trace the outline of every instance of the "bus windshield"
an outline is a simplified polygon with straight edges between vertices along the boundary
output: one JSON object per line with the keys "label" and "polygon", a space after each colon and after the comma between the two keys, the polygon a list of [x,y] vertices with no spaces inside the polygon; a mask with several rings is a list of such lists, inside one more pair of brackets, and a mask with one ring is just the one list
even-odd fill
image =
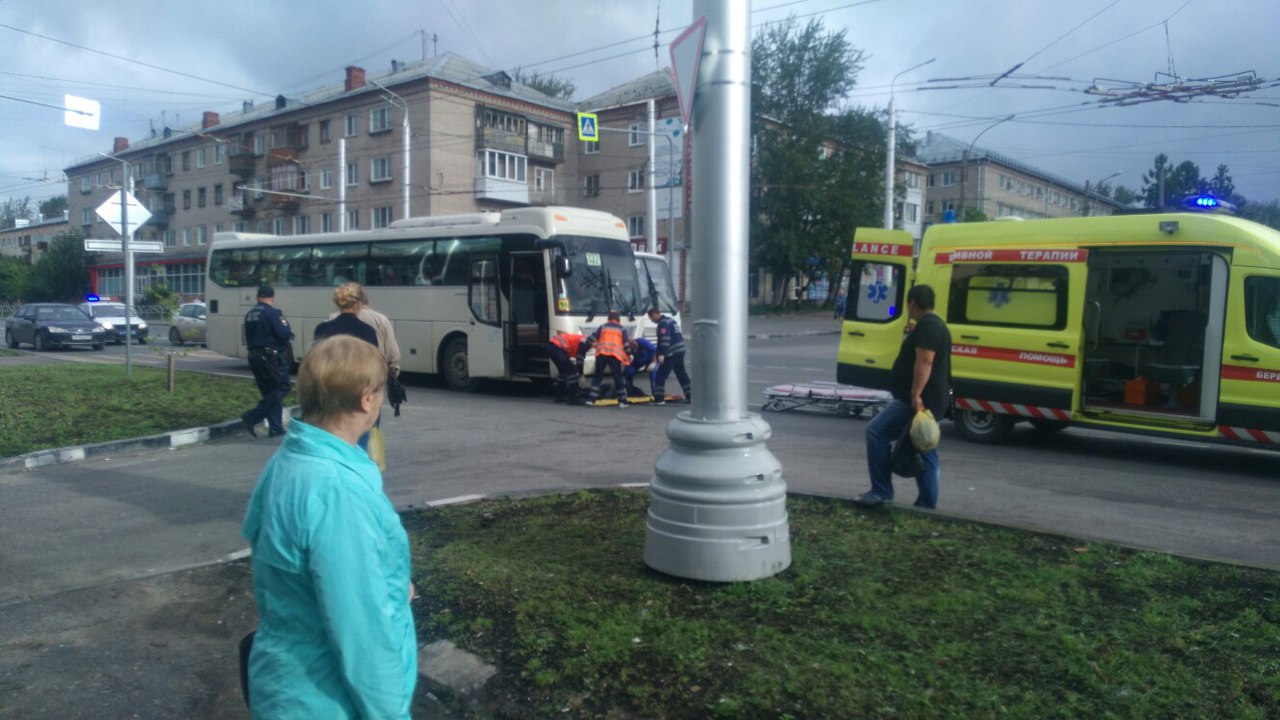
{"label": "bus windshield", "polygon": [[678,303],[669,267],[665,259],[659,256],[645,255],[636,255],[636,266],[642,288],[645,293],[646,307],[656,304],[664,314],[673,315],[678,314]]}
{"label": "bus windshield", "polygon": [[561,314],[583,315],[604,314],[611,310],[632,314],[643,313],[647,295],[641,288],[630,244],[610,239],[580,236],[559,235],[555,239],[563,244],[570,261],[571,273],[560,280],[562,297],[567,300],[567,306],[560,304]]}

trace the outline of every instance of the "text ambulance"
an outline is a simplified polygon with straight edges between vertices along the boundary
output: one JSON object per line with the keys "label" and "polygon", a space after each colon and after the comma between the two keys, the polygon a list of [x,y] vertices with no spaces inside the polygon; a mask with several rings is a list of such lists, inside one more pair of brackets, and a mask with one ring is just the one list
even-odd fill
{"label": "text ambulance", "polygon": [[938,314],[948,322],[952,336],[953,418],[964,437],[983,443],[1002,440],[1020,419],[1047,431],[1075,425],[1280,449],[1280,232],[1246,220],[1221,215],[1165,214],[934,225],[926,231],[914,273],[912,237],[901,231],[857,229],[853,244],[853,268],[838,360],[839,382],[884,390],[906,326],[905,290],[917,282],[935,289]]}

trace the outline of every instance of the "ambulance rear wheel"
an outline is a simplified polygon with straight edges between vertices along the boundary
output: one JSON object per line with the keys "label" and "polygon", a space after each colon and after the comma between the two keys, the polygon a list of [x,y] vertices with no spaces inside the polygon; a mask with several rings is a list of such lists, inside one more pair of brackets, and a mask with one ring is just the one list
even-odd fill
{"label": "ambulance rear wheel", "polygon": [[957,412],[956,425],[963,437],[972,442],[988,444],[998,443],[1004,440],[1011,432],[1016,422],[1015,418],[1008,415],[983,411],[963,410]]}

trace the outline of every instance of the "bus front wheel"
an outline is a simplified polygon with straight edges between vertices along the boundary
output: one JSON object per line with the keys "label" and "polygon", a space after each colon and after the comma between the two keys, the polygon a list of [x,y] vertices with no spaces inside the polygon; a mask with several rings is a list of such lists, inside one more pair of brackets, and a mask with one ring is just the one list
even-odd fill
{"label": "bus front wheel", "polygon": [[956,414],[955,422],[960,433],[967,440],[978,443],[991,444],[1003,441],[1011,432],[1016,422],[1015,418],[1009,415],[984,411],[966,410],[958,410]]}
{"label": "bus front wheel", "polygon": [[474,392],[478,385],[478,381],[470,376],[468,360],[468,346],[465,338],[456,338],[447,345],[442,357],[442,372],[445,382],[451,389],[461,392]]}

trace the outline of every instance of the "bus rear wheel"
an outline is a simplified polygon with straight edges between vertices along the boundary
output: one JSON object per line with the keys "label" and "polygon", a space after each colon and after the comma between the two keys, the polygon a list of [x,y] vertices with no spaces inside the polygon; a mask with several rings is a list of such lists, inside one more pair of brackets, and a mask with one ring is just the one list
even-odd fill
{"label": "bus rear wheel", "polygon": [[469,372],[468,351],[468,346],[465,338],[456,338],[449,342],[443,354],[441,367],[445,382],[451,389],[461,392],[474,392],[478,385],[477,379],[471,377]]}
{"label": "bus rear wheel", "polygon": [[969,441],[986,444],[992,444],[1001,442],[1010,434],[1016,422],[1015,418],[1009,415],[984,411],[966,410],[957,410],[955,419],[956,425],[962,436]]}

